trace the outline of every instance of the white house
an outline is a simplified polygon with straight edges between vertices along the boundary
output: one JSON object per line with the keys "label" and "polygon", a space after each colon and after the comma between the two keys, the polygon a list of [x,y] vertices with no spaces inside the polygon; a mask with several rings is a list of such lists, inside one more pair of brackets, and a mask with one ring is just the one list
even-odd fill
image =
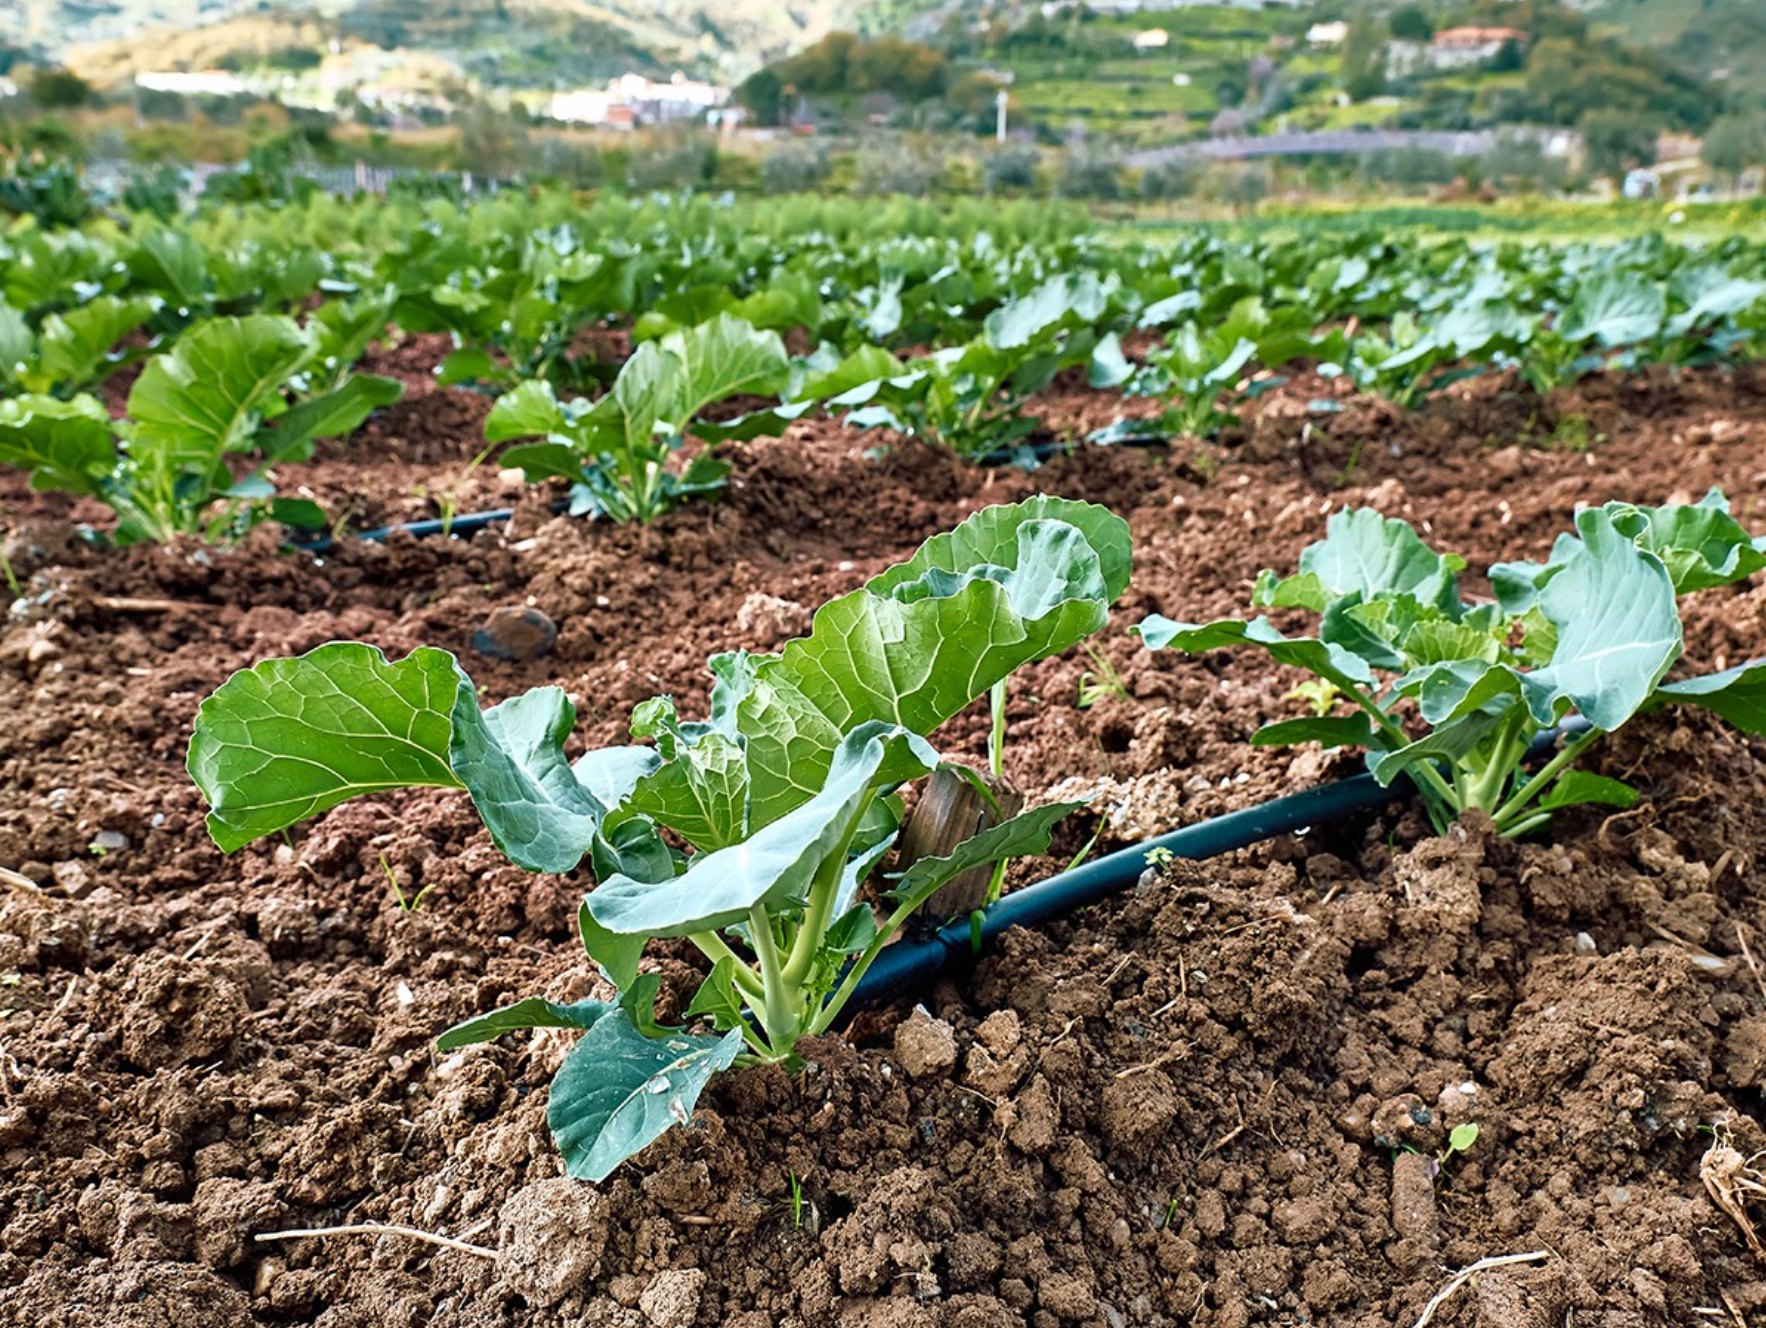
{"label": "white house", "polygon": [[1336,47],[1344,43],[1348,35],[1349,26],[1347,22],[1341,20],[1316,23],[1310,26],[1306,35],[1307,44],[1316,49]]}
{"label": "white house", "polygon": [[189,96],[203,96],[222,97],[242,95],[249,91],[247,85],[233,74],[218,70],[202,71],[148,71],[136,74],[134,81],[137,86],[145,90]]}

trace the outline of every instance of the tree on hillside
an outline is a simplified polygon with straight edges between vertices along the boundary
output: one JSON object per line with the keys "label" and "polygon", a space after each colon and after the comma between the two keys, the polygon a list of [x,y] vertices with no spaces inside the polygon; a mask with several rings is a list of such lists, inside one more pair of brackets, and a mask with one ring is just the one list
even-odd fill
{"label": "tree on hillside", "polygon": [[1353,101],[1362,101],[1382,94],[1386,88],[1386,65],[1387,31],[1377,17],[1363,9],[1352,22],[1343,46],[1343,73],[1344,89]]}
{"label": "tree on hillside", "polygon": [[1388,17],[1388,25],[1391,35],[1394,39],[1422,42],[1430,41],[1434,34],[1434,26],[1425,11],[1416,4],[1408,4],[1394,10]]}
{"label": "tree on hillside", "polygon": [[1766,164],[1766,120],[1756,114],[1731,113],[1720,117],[1712,122],[1704,137],[1701,152],[1702,160],[1713,170],[1728,176],[1732,183],[1749,168]]}
{"label": "tree on hillside", "polygon": [[1546,123],[1571,125],[1598,111],[1651,117],[1658,126],[1693,131],[1704,128],[1714,111],[1716,98],[1708,87],[1653,53],[1608,42],[1586,44],[1565,37],[1542,40],[1526,56],[1526,90],[1531,116]]}
{"label": "tree on hillside", "polygon": [[69,69],[38,69],[32,76],[28,85],[31,98],[40,108],[47,110],[71,109],[85,105],[91,95],[91,88],[85,80]]}
{"label": "tree on hillside", "polygon": [[1578,127],[1583,136],[1589,169],[1595,174],[1609,177],[1617,186],[1629,170],[1648,165],[1654,161],[1658,124],[1645,115],[1630,110],[1594,110],[1582,117]]}

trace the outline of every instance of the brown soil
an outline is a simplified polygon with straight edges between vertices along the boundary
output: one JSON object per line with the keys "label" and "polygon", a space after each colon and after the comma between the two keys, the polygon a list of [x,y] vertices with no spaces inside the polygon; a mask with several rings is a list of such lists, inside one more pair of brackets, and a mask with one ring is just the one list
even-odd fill
{"label": "brown soil", "polygon": [[[459,651],[491,700],[554,681],[580,698],[582,743],[620,740],[630,705],[664,689],[702,709],[706,654],[800,632],[809,610],[983,504],[1043,490],[1107,502],[1134,524],[1136,578],[1102,644],[1132,695],[1076,708],[1083,655],[1039,664],[1013,685],[1008,774],[1032,796],[1074,779],[1101,793],[1102,849],[1311,784],[1352,763],[1245,745],[1295,680],[1249,656],[1146,656],[1124,630],[1149,610],[1190,618],[1240,611],[1260,566],[1285,567],[1345,501],[1404,515],[1474,562],[1542,554],[1582,500],[1694,498],[1719,482],[1755,528],[1766,487],[1766,374],[1598,380],[1540,404],[1500,379],[1463,385],[1413,417],[1356,397],[1332,414],[1308,406],[1342,388],[1296,375],[1217,444],[1088,450],[1029,474],[971,469],[935,451],[808,423],[785,439],[729,449],[737,470],[726,496],[641,532],[547,517],[544,496],[526,495],[513,528],[468,539],[344,544],[320,562],[272,548],[95,550],[65,535],[66,508],[0,479],[0,501],[21,523],[7,547],[27,591],[0,633],[0,860],[43,888],[0,895],[0,1324],[127,1328],[458,1325],[870,1325],[1411,1324],[1455,1269],[1487,1255],[1545,1252],[1459,1290],[1434,1322],[1495,1327],[1720,1323],[1766,1312],[1766,1273],[1700,1184],[1699,1160],[1722,1121],[1744,1155],[1765,1146],[1766,992],[1749,959],[1766,957],[1766,746],[1696,714],[1656,716],[1610,742],[1600,766],[1645,788],[1633,813],[1565,816],[1553,844],[1494,843],[1476,825],[1437,841],[1406,808],[1147,878],[1137,892],[1040,933],[1013,933],[971,973],[809,1047],[805,1072],[743,1071],[715,1083],[696,1118],[598,1187],[564,1183],[544,1125],[545,1084],[569,1043],[551,1032],[437,1057],[435,1032],[513,995],[583,996],[594,984],[570,931],[584,880],[526,876],[501,861],[463,800],[432,791],[352,803],[287,837],[223,859],[208,843],[181,757],[196,703],[233,668],[342,636]],[[484,399],[429,384],[409,345],[378,366],[414,381],[410,399],[290,479],[360,503],[357,526],[403,516],[475,454]],[[1766,649],[1766,585],[1699,595],[1687,610],[1691,662],[1723,667]],[[495,607],[538,606],[561,627],[551,655],[525,665],[474,657],[469,637]],[[501,1249],[497,1262],[389,1236],[253,1241],[265,1231],[359,1221],[399,1222]],[[1041,407],[1054,434],[1107,423],[1108,400],[1073,391]],[[1046,875],[1090,835],[1090,822],[1066,828],[1056,856],[1014,867],[1015,885]],[[1472,1150],[1430,1174],[1448,1128],[1471,1120],[1482,1130]],[[986,728],[979,713],[951,724],[943,750],[978,757]],[[1585,453],[1538,444],[1576,416],[1597,442]],[[664,956],[669,992],[687,988],[686,964]],[[524,498],[486,486],[461,507]],[[424,899],[402,912],[385,874]]]}

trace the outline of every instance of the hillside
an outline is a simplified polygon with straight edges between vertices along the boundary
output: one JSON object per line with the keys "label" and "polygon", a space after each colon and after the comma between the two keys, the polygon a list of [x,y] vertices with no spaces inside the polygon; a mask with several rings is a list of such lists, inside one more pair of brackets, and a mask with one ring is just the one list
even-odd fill
{"label": "hillside", "polygon": [[1589,17],[1632,41],[1663,51],[1681,64],[1712,80],[1734,104],[1766,104],[1766,5],[1759,0],[1597,0],[1585,8]]}
{"label": "hillside", "polygon": [[518,86],[575,85],[631,70],[652,74],[680,67],[706,76],[737,77],[841,24],[859,23],[868,0],[547,0],[25,0],[0,6],[0,44],[17,44],[50,59],[69,60],[105,78],[149,68],[199,68],[220,63],[231,54],[307,48],[315,30],[329,39],[445,56],[488,83]]}

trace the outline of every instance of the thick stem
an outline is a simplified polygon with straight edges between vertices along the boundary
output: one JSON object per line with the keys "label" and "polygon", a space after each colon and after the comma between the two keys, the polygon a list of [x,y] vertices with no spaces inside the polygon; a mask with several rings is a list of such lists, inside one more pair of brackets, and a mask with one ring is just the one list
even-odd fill
{"label": "thick stem", "polygon": [[808,1032],[812,1035],[821,1033],[829,1027],[850,998],[865,973],[890,940],[914,912],[936,893],[936,884],[900,901],[880,928],[871,943],[852,965],[839,986],[809,1022]]}
{"label": "thick stem", "polygon": [[772,933],[771,920],[762,904],[757,903],[749,909],[749,937],[759,962],[764,993],[764,1005],[761,1015],[773,1052],[783,1055],[788,1052],[801,1031],[798,1018],[793,1014],[790,996],[783,980],[781,959]]}
{"label": "thick stem", "polygon": [[1499,806],[1517,765],[1525,749],[1526,712],[1517,706],[1496,737],[1485,766],[1473,783],[1467,805],[1491,812]]}
{"label": "thick stem", "polygon": [[832,919],[833,907],[847,860],[847,844],[843,843],[837,852],[830,853],[812,884],[803,918],[782,971],[783,981],[792,988],[800,987],[808,976]]}
{"label": "thick stem", "polygon": [[1505,838],[1516,838],[1549,823],[1551,819],[1550,811],[1537,811],[1501,829],[1500,834]]}
{"label": "thick stem", "polygon": [[1605,734],[1603,730],[1590,728],[1585,733],[1570,741],[1530,779],[1525,782],[1493,815],[1497,828],[1506,832],[1519,813],[1524,809],[1569,767],[1589,745]]}

